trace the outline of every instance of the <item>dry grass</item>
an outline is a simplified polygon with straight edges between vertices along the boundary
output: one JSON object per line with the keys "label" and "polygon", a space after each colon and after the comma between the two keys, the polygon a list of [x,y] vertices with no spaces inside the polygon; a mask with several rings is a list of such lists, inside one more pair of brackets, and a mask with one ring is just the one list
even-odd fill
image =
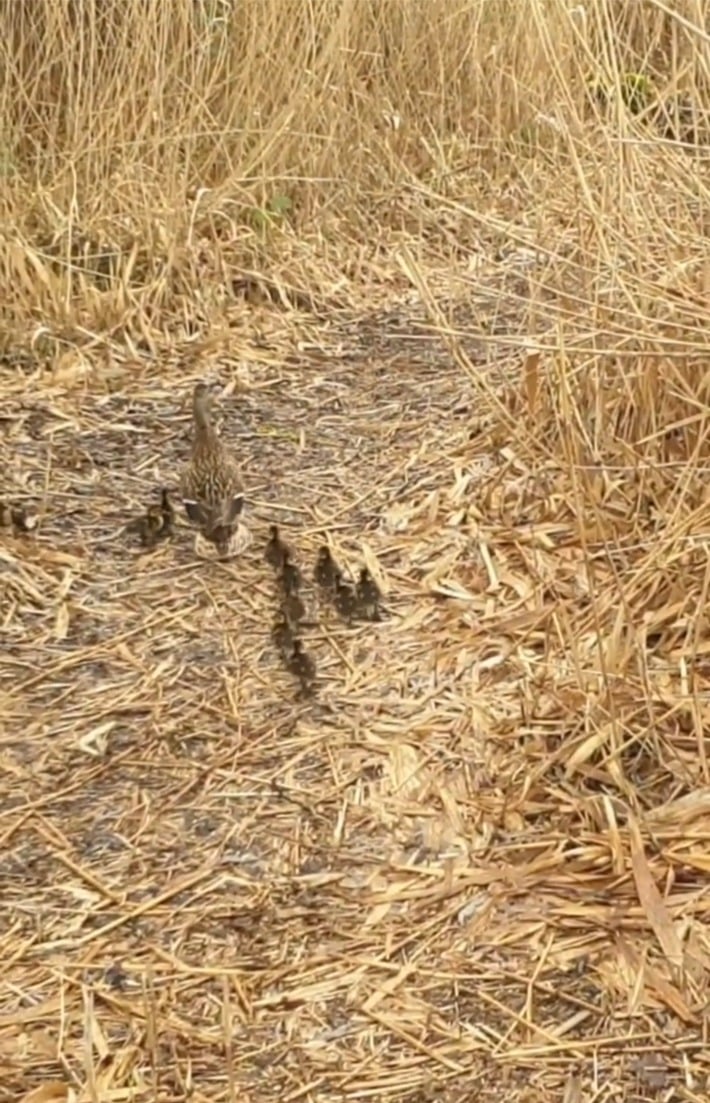
{"label": "dry grass", "polygon": [[[708,587],[708,157],[701,117],[694,135],[661,135],[652,107],[639,117],[625,107],[627,73],[650,74],[661,100],[680,94],[707,103],[709,2],[588,2],[572,11],[562,0],[310,0],[7,3],[0,6],[2,353],[4,498],[40,511],[37,531],[2,535],[0,990],[0,1101],[432,1100],[591,1101],[707,1098],[708,836],[710,829]],[[223,431],[243,459],[252,493],[256,543],[242,561],[196,564],[187,528],[146,554],[123,531],[124,522],[175,480],[188,446],[185,394],[202,375],[224,383]],[[366,560],[386,583],[388,615],[381,625],[346,627],[308,591],[319,696],[300,701],[269,640],[276,590],[260,551],[272,521],[280,522],[308,572],[325,537],[353,571]],[[590,80],[608,89],[605,108],[587,94]]]}

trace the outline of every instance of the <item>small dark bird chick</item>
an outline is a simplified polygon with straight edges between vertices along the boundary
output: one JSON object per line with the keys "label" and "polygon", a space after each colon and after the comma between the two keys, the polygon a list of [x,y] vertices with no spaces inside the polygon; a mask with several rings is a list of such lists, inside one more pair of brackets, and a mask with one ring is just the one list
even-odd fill
{"label": "small dark bird chick", "polygon": [[295,627],[305,616],[306,611],[304,603],[299,594],[295,592],[289,592],[284,595],[281,602],[281,609],[284,616],[289,623]]}
{"label": "small dark bird chick", "polygon": [[284,659],[291,655],[294,645],[294,634],[291,625],[285,616],[281,616],[276,622],[272,629],[272,638],[276,646],[281,653]]}
{"label": "small dark bird chick", "polygon": [[327,545],[322,545],[319,550],[314,571],[314,578],[317,584],[323,589],[333,589],[338,568]]}
{"label": "small dark bird chick", "polygon": [[275,523],[270,526],[270,537],[265,547],[264,555],[265,559],[273,568],[278,569],[282,568],[285,559],[288,555],[288,546],[280,539],[279,528]]}
{"label": "small dark bird chick", "polygon": [[28,511],[22,507],[14,507],[9,503],[3,500],[0,503],[0,527],[9,529],[19,533],[27,534],[31,532],[36,528],[38,519],[36,514]]}
{"label": "small dark bird chick", "polygon": [[380,608],[381,594],[379,589],[368,568],[364,565],[361,569],[356,589],[356,597],[359,610],[366,619],[373,621],[381,620]]}
{"label": "small dark bird chick", "polygon": [[286,593],[295,593],[300,589],[302,580],[300,570],[295,564],[291,562],[291,554],[289,550],[285,549],[282,560],[280,579],[282,587]]}
{"label": "small dark bird chick", "polygon": [[134,533],[138,536],[143,547],[154,548],[161,538],[163,526],[163,518],[159,507],[151,505],[145,514],[133,520],[127,527],[127,531]]}
{"label": "small dark bird chick", "polygon": [[355,591],[351,585],[343,580],[341,570],[337,570],[335,575],[334,594],[334,604],[339,614],[350,624],[357,608],[357,596]]}
{"label": "small dark bird chick", "polygon": [[160,503],[149,506],[145,514],[129,523],[127,531],[135,533],[139,536],[142,546],[152,548],[161,540],[166,538],[172,534],[175,514],[166,489],[162,489]]}
{"label": "small dark bird chick", "polygon": [[38,522],[38,516],[33,512],[29,512],[21,507],[13,511],[13,520],[18,531],[26,533],[32,532],[37,526]]}
{"label": "small dark bird chick", "polygon": [[172,535],[175,518],[175,511],[170,499],[167,488],[161,488],[161,496],[160,507],[162,518],[162,536],[167,537]]}
{"label": "small dark bird chick", "polygon": [[303,695],[309,695],[313,690],[316,677],[316,670],[314,660],[304,651],[302,643],[299,639],[295,639],[287,664],[289,671],[299,679]]}

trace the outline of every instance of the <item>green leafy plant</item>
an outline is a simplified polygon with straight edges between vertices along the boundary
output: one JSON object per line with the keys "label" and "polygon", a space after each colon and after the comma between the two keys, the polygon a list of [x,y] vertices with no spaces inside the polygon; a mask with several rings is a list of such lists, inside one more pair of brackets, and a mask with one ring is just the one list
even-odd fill
{"label": "green leafy plant", "polygon": [[639,114],[647,107],[653,95],[653,91],[651,83],[645,75],[636,73],[624,73],[621,82],[621,95],[625,104],[633,114]]}
{"label": "green leafy plant", "polygon": [[[634,115],[638,115],[648,107],[653,98],[653,86],[648,77],[641,73],[628,72],[622,75],[619,82],[619,89],[621,98],[625,105]],[[597,80],[588,82],[588,89],[591,96],[602,107],[606,108],[614,100],[614,87],[612,82],[607,83]]]}
{"label": "green leafy plant", "polygon": [[265,206],[253,208],[250,213],[250,219],[253,227],[264,232],[269,228],[283,223],[289,216],[293,208],[293,200],[286,194],[277,194],[268,201]]}

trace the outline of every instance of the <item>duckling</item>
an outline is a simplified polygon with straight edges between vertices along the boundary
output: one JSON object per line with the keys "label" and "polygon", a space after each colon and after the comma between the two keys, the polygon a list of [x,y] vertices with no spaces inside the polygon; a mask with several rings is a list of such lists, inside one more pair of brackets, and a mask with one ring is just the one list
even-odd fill
{"label": "duckling", "polygon": [[381,621],[380,605],[381,593],[367,566],[363,566],[360,571],[359,579],[356,588],[356,597],[359,608],[365,618],[372,621]]}
{"label": "duckling", "polygon": [[350,624],[356,611],[357,607],[357,596],[355,591],[351,585],[342,579],[342,572],[336,569],[334,587],[334,603],[337,610],[342,617]]}
{"label": "duckling", "polygon": [[213,557],[215,549],[221,557],[238,556],[251,542],[251,535],[246,525],[238,519],[244,507],[244,487],[239,467],[226,450],[213,425],[211,413],[211,393],[208,385],[203,382],[196,384],[193,393],[193,438],[191,459],[183,471],[180,486],[185,511],[191,523],[199,528],[195,542],[195,553],[202,557]]}
{"label": "duckling", "polygon": [[322,545],[319,550],[314,571],[314,578],[317,584],[323,589],[332,589],[335,583],[336,574],[338,569],[330,550],[327,545]]}
{"label": "duckling", "polygon": [[15,507],[4,500],[0,500],[0,528],[5,528],[18,533],[26,534],[31,532],[36,528],[38,519],[36,514],[27,510],[23,507]]}
{"label": "duckling", "polygon": [[127,531],[135,533],[139,536],[142,546],[152,549],[159,541],[172,535],[172,530],[174,518],[174,510],[170,501],[167,489],[162,488],[160,503],[150,505],[145,514],[137,518],[127,526]]}
{"label": "duckling", "polygon": [[295,592],[287,592],[283,597],[281,603],[281,609],[284,616],[291,625],[296,626],[305,617],[306,611],[304,603],[299,594]]}
{"label": "duckling", "polygon": [[284,557],[288,555],[289,550],[286,544],[281,540],[278,526],[275,524],[270,525],[270,537],[265,547],[264,556],[265,560],[275,569],[280,569],[284,562]]}
{"label": "duckling", "polygon": [[160,509],[163,523],[162,530],[162,534],[166,537],[172,535],[175,518],[175,511],[169,496],[168,488],[162,488],[161,492]]}
{"label": "duckling", "polygon": [[163,518],[159,507],[151,506],[144,514],[136,518],[126,526],[126,532],[134,533],[138,536],[143,547],[150,548],[155,547],[161,537],[163,526]]}
{"label": "duckling", "polygon": [[30,533],[37,527],[38,521],[38,516],[34,512],[30,512],[23,508],[18,508],[13,511],[13,521],[16,528],[19,532],[26,533]]}
{"label": "duckling", "polygon": [[281,653],[284,659],[292,653],[295,639],[292,626],[286,617],[282,615],[275,623],[272,629],[272,638],[276,646]]}
{"label": "duckling", "polygon": [[291,561],[291,553],[289,549],[285,548],[283,554],[281,567],[280,580],[284,591],[288,594],[299,592],[302,581],[300,569]]}
{"label": "duckling", "polygon": [[298,678],[301,684],[301,689],[304,695],[310,695],[313,691],[316,678],[316,668],[313,659],[304,651],[302,642],[297,637],[293,642],[292,650],[287,662],[287,666],[290,672]]}
{"label": "duckling", "polygon": [[152,505],[148,508],[145,513],[133,520],[127,527],[127,531],[132,532],[139,536],[141,544],[146,547],[154,547],[158,542],[162,533],[164,523],[160,507]]}

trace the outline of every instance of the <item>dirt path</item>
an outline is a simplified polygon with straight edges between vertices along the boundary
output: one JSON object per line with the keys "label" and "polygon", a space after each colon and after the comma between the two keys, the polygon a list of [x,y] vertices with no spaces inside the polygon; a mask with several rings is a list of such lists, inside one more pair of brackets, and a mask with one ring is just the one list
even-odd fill
{"label": "dirt path", "polygon": [[[226,565],[195,563],[189,529],[146,554],[120,531],[125,518],[174,481],[189,442],[183,380],[167,372],[146,376],[135,393],[27,394],[9,405],[3,459],[18,489],[48,490],[38,538],[6,537],[0,546],[5,636],[0,836],[4,850],[5,975],[7,1016],[0,1023],[0,1059],[16,1089],[65,1075],[48,1042],[61,1011],[63,1058],[82,1080],[86,1031],[92,1036],[92,1073],[102,1099],[181,1099],[192,1082],[196,1099],[250,1098],[500,1099],[533,1099],[535,1079],[564,1084],[569,1067],[552,1059],[572,1018],[583,1018],[590,1036],[604,1032],[597,986],[583,977],[590,955],[602,954],[606,929],[594,917],[594,858],[578,863],[585,904],[548,956],[544,921],[565,891],[565,825],[573,805],[563,782],[543,789],[543,753],[531,735],[527,760],[514,754],[526,727],[525,702],[541,651],[536,619],[516,623],[537,580],[508,559],[509,620],[489,589],[485,543],[478,524],[480,488],[501,464],[483,433],[476,392],[436,343],[416,332],[374,342],[382,326],[329,331],[318,352],[306,350],[283,368],[259,372],[258,388],[223,400],[223,433],[242,458],[253,494],[254,545],[242,560]],[[275,586],[261,551],[271,520],[279,520],[308,575],[326,531],[351,569],[371,555],[386,577],[388,616],[381,625],[346,628],[309,593],[313,626],[305,635],[319,668],[318,698],[299,702],[270,641]],[[26,1032],[22,1060],[3,1023]],[[510,642],[521,627],[530,639],[525,658]],[[608,1045],[607,1068],[621,1060],[622,1038]],[[228,384],[231,372],[216,361],[209,372]],[[530,989],[531,954],[543,965]]]}

